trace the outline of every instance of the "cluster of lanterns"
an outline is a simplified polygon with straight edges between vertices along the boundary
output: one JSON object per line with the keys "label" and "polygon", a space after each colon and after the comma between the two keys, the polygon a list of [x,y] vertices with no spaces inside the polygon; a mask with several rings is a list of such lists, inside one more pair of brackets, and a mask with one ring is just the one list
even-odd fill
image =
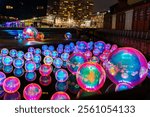
{"label": "cluster of lanterns", "polygon": [[[42,90],[41,86],[49,86],[54,78],[50,76],[53,72],[57,82],[55,88],[57,92],[52,95],[50,99],[54,100],[59,99],[66,99],[64,100],[70,99],[70,96],[65,92],[69,86],[69,90],[74,93],[80,92],[78,95],[79,96],[81,92],[89,92],[92,93],[99,92],[105,83],[106,79],[106,74],[109,79],[116,85],[116,91],[120,91],[130,89],[140,84],[144,81],[147,76],[150,77],[150,65],[147,61],[143,54],[137,50],[133,48],[126,47],[120,48],[116,45],[105,44],[103,41],[93,42],[78,41],[76,44],[71,42],[72,43],[65,45],[59,44],[56,49],[53,45],[47,46],[49,45],[44,45],[40,48],[29,47],[27,52],[25,53],[22,51],[18,51],[14,49],[9,50],[6,48],[1,49],[0,58],[0,63],[4,65],[0,73],[0,86],[7,94],[11,94],[17,93],[14,95],[20,96],[17,91],[18,91],[21,85],[20,80],[24,80],[17,78],[22,76],[26,71],[25,78],[28,82],[32,82],[37,78],[36,71],[39,71],[40,75],[39,80],[40,84],[34,83],[30,83],[24,87],[23,94],[24,99],[29,100],[39,100],[42,95]],[[12,73],[13,67],[15,68],[14,73],[15,76],[6,77],[6,74]],[[4,96],[6,100],[9,97]],[[82,91],[79,91],[81,87]],[[14,99],[20,99],[19,97]],[[25,69],[24,71],[23,66]]]}

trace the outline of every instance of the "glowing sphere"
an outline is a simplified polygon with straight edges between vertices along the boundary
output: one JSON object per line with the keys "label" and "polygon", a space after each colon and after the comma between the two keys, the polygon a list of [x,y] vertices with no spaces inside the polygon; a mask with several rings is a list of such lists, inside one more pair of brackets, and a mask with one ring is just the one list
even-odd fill
{"label": "glowing sphere", "polygon": [[55,76],[56,80],[59,82],[65,82],[68,78],[68,72],[67,71],[63,69],[60,69],[56,71]]}
{"label": "glowing sphere", "polygon": [[67,61],[69,58],[69,54],[67,53],[63,53],[62,55],[61,53],[61,58],[63,61]]}
{"label": "glowing sphere", "polygon": [[24,52],[22,51],[18,51],[17,56],[19,58],[23,58],[24,56]]}
{"label": "glowing sphere", "polygon": [[37,36],[38,32],[36,28],[29,26],[30,27],[26,27],[23,31],[23,35],[25,39],[35,39]]}
{"label": "glowing sphere", "polygon": [[118,47],[115,43],[114,46],[113,44],[110,50],[111,52],[115,51]]}
{"label": "glowing sphere", "polygon": [[3,69],[4,73],[8,74],[12,72],[13,70],[13,66],[11,65],[7,66],[3,66]]}
{"label": "glowing sphere", "polygon": [[128,90],[134,88],[132,86],[126,83],[121,83],[117,85],[115,89],[116,93],[117,92]]}
{"label": "glowing sphere", "polygon": [[48,45],[43,45],[42,48],[43,52],[44,50],[48,50],[49,46],[48,48]]}
{"label": "glowing sphere", "polygon": [[9,77],[4,80],[3,84],[3,88],[5,92],[9,93],[13,93],[17,92],[20,87],[20,80],[17,78],[13,76],[11,77]]}
{"label": "glowing sphere", "polygon": [[52,51],[52,54],[51,55],[53,59],[58,57],[58,52],[56,51]]}
{"label": "glowing sphere", "polygon": [[51,51],[49,50],[44,50],[43,55],[46,56],[51,56]]}
{"label": "glowing sphere", "polygon": [[6,48],[3,48],[2,50],[1,48],[1,52],[2,56],[7,56],[9,52],[10,51]]}
{"label": "glowing sphere", "polygon": [[49,86],[51,84],[52,80],[53,79],[49,76],[41,76],[39,79],[39,83],[43,86]]}
{"label": "glowing sphere", "polygon": [[63,92],[59,91],[61,92],[57,92],[52,95],[51,100],[70,100],[70,97],[67,93]]}
{"label": "glowing sphere", "polygon": [[58,47],[59,48],[63,48],[65,46],[63,44],[59,44]]}
{"label": "glowing sphere", "polygon": [[40,32],[37,34],[36,40],[42,41],[43,40],[45,36],[44,37],[44,33]]}
{"label": "glowing sphere", "polygon": [[95,56],[93,56],[90,61],[95,63],[99,63],[99,58]]}
{"label": "glowing sphere", "polygon": [[67,63],[67,67],[69,71],[73,74],[77,74],[76,73],[80,65],[86,62],[87,62],[87,61],[86,57],[82,54],[78,53],[74,53],[76,54],[72,54],[69,58],[69,61]]}
{"label": "glowing sphere", "polygon": [[111,46],[110,44],[106,44],[105,49],[106,50],[110,50]]}
{"label": "glowing sphere", "polygon": [[99,56],[101,54],[100,50],[96,48],[96,49],[93,50],[93,55],[95,56]]}
{"label": "glowing sphere", "polygon": [[30,82],[32,82],[36,80],[36,76],[37,76],[35,72],[26,72],[25,77],[26,80]]}
{"label": "glowing sphere", "polygon": [[23,93],[23,97],[27,100],[39,100],[40,99],[42,95],[42,91],[41,87],[37,84],[36,83],[32,83],[28,85],[24,88]]}
{"label": "glowing sphere", "polygon": [[24,60],[20,58],[16,58],[13,62],[14,67],[17,68],[22,68],[24,64]]}
{"label": "glowing sphere", "polygon": [[35,50],[34,47],[29,47],[28,50],[28,52],[34,53]]}
{"label": "glowing sphere", "polygon": [[51,65],[53,62],[53,58],[49,56],[44,57],[44,61],[43,59],[44,64],[49,65]]}
{"label": "glowing sphere", "polygon": [[57,68],[61,68],[63,64],[63,61],[59,58],[55,58],[53,62],[53,65]]}
{"label": "glowing sphere", "polygon": [[101,52],[102,54],[105,49],[105,43],[102,41],[97,41],[99,42],[95,42],[94,47],[95,48],[99,49],[100,50],[100,54]]}
{"label": "glowing sphere", "polygon": [[103,66],[102,68],[99,64],[91,62],[87,62],[87,63],[82,64],[79,68],[76,75],[76,78],[79,85],[83,90],[90,92],[94,92],[98,90],[104,85],[106,77],[106,74],[103,68]]}
{"label": "glowing sphere", "polygon": [[33,61],[36,63],[40,63],[42,59],[41,55],[37,54],[36,53],[33,57]]}
{"label": "glowing sphere", "polygon": [[36,48],[34,52],[34,54],[41,54],[41,49],[37,48]]}
{"label": "glowing sphere", "polygon": [[13,93],[9,94],[11,93],[5,93],[4,98],[2,99],[7,100],[21,100],[21,94],[18,92]]}
{"label": "glowing sphere", "polygon": [[68,83],[66,82],[57,82],[55,85],[56,92],[57,91],[65,91],[63,92],[67,91],[68,87]]}
{"label": "glowing sphere", "polygon": [[70,40],[72,38],[72,34],[69,32],[67,32],[64,36],[66,40]]}
{"label": "glowing sphere", "polygon": [[133,48],[123,47],[125,48],[120,48],[115,51],[109,56],[108,61],[106,65],[106,70],[107,74],[111,81],[115,83],[116,84],[123,83],[127,83],[133,87],[143,82],[145,79],[147,75],[148,70],[147,61],[143,55],[142,53],[141,53],[137,50]]}
{"label": "glowing sphere", "polygon": [[35,62],[31,61],[27,61],[25,64],[25,68],[26,72],[34,72],[36,70],[36,66]]}
{"label": "glowing sphere", "polygon": [[25,52],[24,58],[28,61],[33,59],[33,54],[31,52],[27,52],[26,54]]}
{"label": "glowing sphere", "polygon": [[88,48],[88,44],[84,41],[81,41],[77,43],[77,49],[81,52],[86,52]]}
{"label": "glowing sphere", "polygon": [[55,50],[54,46],[50,45],[48,48],[51,52]]}
{"label": "glowing sphere", "polygon": [[0,70],[0,86],[2,86],[5,79],[6,79],[6,75],[2,72]]}
{"label": "glowing sphere", "polygon": [[84,54],[84,55],[86,58],[88,60],[92,58],[92,52],[90,51],[86,51]]}
{"label": "glowing sphere", "polygon": [[12,57],[8,56],[4,56],[6,57],[3,57],[2,62],[3,64],[8,66],[9,64],[10,66],[13,62],[13,61]]}
{"label": "glowing sphere", "polygon": [[40,74],[43,76],[49,76],[51,73],[53,68],[51,68],[53,67],[45,64],[44,64],[42,65],[41,66],[39,69]]}
{"label": "glowing sphere", "polygon": [[9,55],[12,57],[16,57],[17,55],[17,50],[13,49],[11,51],[10,49]]}
{"label": "glowing sphere", "polygon": [[25,72],[23,68],[15,68],[13,72],[14,74],[14,76],[19,77],[23,76],[24,72]]}

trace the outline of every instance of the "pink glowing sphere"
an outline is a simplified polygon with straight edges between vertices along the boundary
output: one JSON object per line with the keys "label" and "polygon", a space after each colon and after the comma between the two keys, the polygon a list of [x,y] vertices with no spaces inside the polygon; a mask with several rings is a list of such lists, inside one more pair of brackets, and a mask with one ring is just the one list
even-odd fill
{"label": "pink glowing sphere", "polygon": [[63,92],[59,91],[61,92],[57,92],[52,95],[51,100],[70,100],[70,97],[67,93]]}
{"label": "pink glowing sphere", "polygon": [[49,76],[51,73],[53,68],[51,68],[53,67],[45,64],[44,64],[42,65],[41,66],[39,69],[40,74],[43,76]]}
{"label": "pink glowing sphere", "polygon": [[41,76],[39,79],[39,83],[43,86],[49,86],[51,84],[52,80],[51,76]]}
{"label": "pink glowing sphere", "polygon": [[12,76],[7,78],[6,78],[3,83],[3,88],[5,92],[9,93],[13,93],[17,92],[20,87],[21,83],[20,85],[20,80],[16,77]]}
{"label": "pink glowing sphere", "polygon": [[108,58],[108,60],[106,64],[105,64],[107,75],[112,82],[116,84],[124,83],[128,83],[129,85],[133,86],[133,87],[138,85],[144,81],[147,75],[148,69],[147,61],[143,54],[137,50],[133,48],[125,47],[123,48],[119,48],[112,53]]}
{"label": "pink glowing sphere", "polygon": [[83,64],[82,64],[79,68],[77,72],[76,77],[77,82],[82,89],[89,92],[93,92],[97,91],[104,85],[106,78],[106,74],[103,68],[100,64],[91,62],[87,62]]}
{"label": "pink glowing sphere", "polygon": [[84,55],[86,58],[88,60],[92,58],[92,52],[90,51],[86,51],[84,54]]}
{"label": "pink glowing sphere", "polygon": [[36,83],[32,83],[28,85],[24,88],[23,93],[23,97],[27,100],[39,100],[42,95],[42,91],[41,87],[37,84]]}

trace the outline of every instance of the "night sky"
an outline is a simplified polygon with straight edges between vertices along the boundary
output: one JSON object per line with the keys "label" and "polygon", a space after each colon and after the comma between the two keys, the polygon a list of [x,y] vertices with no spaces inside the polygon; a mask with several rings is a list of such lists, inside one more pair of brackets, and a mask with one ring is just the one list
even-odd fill
{"label": "night sky", "polygon": [[117,3],[118,0],[94,0],[95,3],[94,4],[95,8],[94,6],[94,10],[95,12],[99,11],[103,11],[108,9],[108,8],[116,3]]}

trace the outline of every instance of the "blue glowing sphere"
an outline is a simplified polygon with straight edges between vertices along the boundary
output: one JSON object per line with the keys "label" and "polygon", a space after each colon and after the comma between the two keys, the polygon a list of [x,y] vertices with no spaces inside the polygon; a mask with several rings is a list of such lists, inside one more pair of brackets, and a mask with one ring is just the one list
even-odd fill
{"label": "blue glowing sphere", "polygon": [[62,55],[61,53],[61,58],[63,61],[67,61],[68,60],[70,55],[67,53],[63,53]]}
{"label": "blue glowing sphere", "polygon": [[99,49],[102,54],[105,49],[105,43],[102,41],[97,41],[99,42],[95,42],[94,47],[95,48]]}
{"label": "blue glowing sphere", "polygon": [[65,91],[63,92],[67,91],[68,87],[68,83],[66,82],[57,82],[55,85],[56,92],[57,91]]}
{"label": "blue glowing sphere", "polygon": [[12,72],[13,70],[13,66],[11,65],[7,66],[3,66],[3,69],[4,73],[8,74]]}
{"label": "blue glowing sphere", "polygon": [[7,56],[9,52],[10,51],[6,48],[3,48],[1,51],[2,56]]}
{"label": "blue glowing sphere", "polygon": [[64,69],[60,69],[56,71],[55,76],[56,80],[59,82],[65,82],[68,78],[68,72]]}
{"label": "blue glowing sphere", "polygon": [[22,51],[18,51],[17,56],[19,58],[23,58],[24,56],[24,52]]}
{"label": "blue glowing sphere", "polygon": [[24,64],[24,60],[20,58],[16,58],[13,62],[14,67],[17,68],[22,68]]}
{"label": "blue glowing sphere", "polygon": [[42,50],[41,52],[41,49],[37,48],[34,50],[34,54],[41,54]]}
{"label": "blue glowing sphere", "polygon": [[35,72],[27,72],[25,75],[25,79],[30,82],[36,81],[35,80],[37,76]]}
{"label": "blue glowing sphere", "polygon": [[59,48],[63,48],[65,46],[63,44],[59,44],[58,47]]}
{"label": "blue glowing sphere", "polygon": [[56,51],[52,51],[52,55],[51,55],[53,59],[58,57],[58,52]]}
{"label": "blue glowing sphere", "polygon": [[116,93],[117,92],[128,90],[133,88],[130,84],[126,83],[121,83],[117,85],[115,89]]}
{"label": "blue glowing sphere", "polygon": [[7,66],[12,64],[13,62],[13,58],[9,56],[4,56],[6,57],[3,57],[2,62],[4,65],[8,65]]}
{"label": "blue glowing sphere", "polygon": [[72,34],[69,32],[67,32],[64,36],[66,40],[70,40],[72,38]]}
{"label": "blue glowing sphere", "polygon": [[31,52],[27,52],[26,54],[25,52],[24,58],[28,61],[33,59],[33,54]]}
{"label": "blue glowing sphere", "polygon": [[81,52],[86,52],[88,48],[88,44],[84,41],[81,41],[77,43],[77,49]]}
{"label": "blue glowing sphere", "polygon": [[72,54],[69,58],[68,62],[67,63],[67,67],[69,71],[73,74],[77,74],[76,73],[80,65],[86,62],[87,62],[87,60],[85,56],[83,54],[79,53],[74,53],[76,54]]}
{"label": "blue glowing sphere", "polygon": [[99,49],[94,49],[93,52],[94,57],[95,56],[99,56],[101,52],[100,51]]}
{"label": "blue glowing sphere", "polygon": [[137,50],[133,48],[123,47],[125,48],[120,48],[116,50],[108,57],[108,61],[105,66],[106,66],[106,69],[107,75],[111,81],[115,83],[115,84],[126,83],[127,83],[132,86],[136,86],[144,81],[147,75],[148,69],[147,61],[143,54]]}
{"label": "blue glowing sphere", "polygon": [[33,61],[36,63],[40,63],[42,59],[41,55],[37,54],[36,53],[33,57]]}
{"label": "blue glowing sphere", "polygon": [[12,57],[16,57],[17,55],[17,50],[13,49],[11,51],[10,49],[9,55]]}
{"label": "blue glowing sphere", "polygon": [[63,48],[57,48],[57,52],[60,54],[63,53]]}
{"label": "blue glowing sphere", "polygon": [[61,68],[63,64],[63,61],[59,58],[55,58],[53,62],[53,65],[57,68]]}
{"label": "blue glowing sphere", "polygon": [[3,84],[3,82],[6,77],[6,75],[2,72],[0,70],[0,86],[4,85]]}
{"label": "blue glowing sphere", "polygon": [[45,50],[47,50],[49,49],[48,45],[43,45],[42,48],[43,52]]}
{"label": "blue glowing sphere", "polygon": [[31,61],[27,61],[25,64],[25,68],[26,72],[34,72],[36,70],[36,66],[35,62]]}
{"label": "blue glowing sphere", "polygon": [[23,68],[15,68],[13,72],[14,74],[14,76],[19,77],[23,76],[24,72],[25,72]]}
{"label": "blue glowing sphere", "polygon": [[51,56],[51,51],[49,50],[44,50],[43,53],[44,56]]}
{"label": "blue glowing sphere", "polygon": [[54,46],[50,45],[48,48],[51,52],[55,50]]}
{"label": "blue glowing sphere", "polygon": [[34,47],[29,47],[28,50],[28,52],[34,53],[35,50]]}

